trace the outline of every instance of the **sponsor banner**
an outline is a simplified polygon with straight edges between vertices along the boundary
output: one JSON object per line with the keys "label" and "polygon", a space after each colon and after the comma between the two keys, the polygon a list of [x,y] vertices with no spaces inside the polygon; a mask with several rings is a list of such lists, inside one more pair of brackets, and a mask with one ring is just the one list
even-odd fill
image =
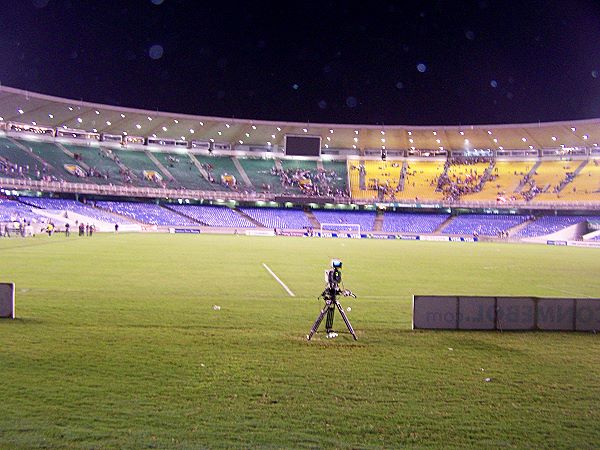
{"label": "sponsor banner", "polygon": [[581,247],[596,248],[600,248],[600,241],[568,241],[567,245],[572,246]]}
{"label": "sponsor banner", "polygon": [[170,228],[170,233],[183,233],[196,234],[200,234],[201,231],[199,229],[179,228]]}
{"label": "sponsor banner", "polygon": [[358,233],[346,233],[337,231],[335,232],[322,231],[318,231],[314,234],[319,237],[334,238],[350,238],[359,239],[364,236]]}
{"label": "sponsor banner", "polygon": [[275,232],[271,229],[267,230],[255,230],[249,229],[244,232],[248,236],[275,236]]}
{"label": "sponsor banner", "polygon": [[413,300],[413,329],[494,330],[523,330],[600,331],[600,298],[549,298],[527,297],[463,296],[430,295],[426,296],[414,295]]}
{"label": "sponsor banner", "polygon": [[460,237],[450,236],[449,239],[449,241],[456,242],[477,242],[479,238],[475,237]]}
{"label": "sponsor banner", "polygon": [[431,241],[449,241],[449,237],[448,236],[430,235],[422,235],[424,236],[420,236],[420,240]]}
{"label": "sponsor banner", "polygon": [[279,235],[284,236],[291,236],[298,237],[302,236],[306,236],[310,235],[306,232],[296,231],[282,230],[278,232]]}
{"label": "sponsor banner", "polygon": [[421,240],[422,238],[421,236],[415,235],[417,236],[405,235],[399,235],[398,238],[404,240]]}
{"label": "sponsor banner", "polygon": [[567,246],[567,241],[557,240],[548,240],[546,245],[563,246]]}

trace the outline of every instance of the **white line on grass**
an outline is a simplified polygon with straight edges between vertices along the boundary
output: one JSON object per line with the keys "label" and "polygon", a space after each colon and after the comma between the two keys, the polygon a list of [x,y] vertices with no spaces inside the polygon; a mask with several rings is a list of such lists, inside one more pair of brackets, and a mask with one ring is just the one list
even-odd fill
{"label": "white line on grass", "polygon": [[274,278],[286,291],[291,297],[294,297],[295,295],[283,282],[265,263],[262,263],[263,266]]}

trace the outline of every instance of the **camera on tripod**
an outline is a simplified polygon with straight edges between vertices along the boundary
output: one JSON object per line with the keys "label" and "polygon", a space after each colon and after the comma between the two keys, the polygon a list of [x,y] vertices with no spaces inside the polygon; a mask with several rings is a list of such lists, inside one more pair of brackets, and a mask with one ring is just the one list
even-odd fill
{"label": "camera on tripod", "polygon": [[338,295],[348,296],[356,298],[356,295],[351,291],[344,288],[342,282],[342,276],[341,272],[342,266],[342,262],[337,259],[331,259],[331,268],[325,271],[325,279],[326,285],[325,289],[319,297],[325,301],[325,305],[321,311],[310,332],[307,336],[307,339],[310,340],[318,328],[323,318],[327,315],[326,326],[327,338],[337,337],[338,334],[333,330],[333,322],[335,310],[337,308],[349,331],[355,340],[357,340],[356,335],[340,303],[337,298]]}

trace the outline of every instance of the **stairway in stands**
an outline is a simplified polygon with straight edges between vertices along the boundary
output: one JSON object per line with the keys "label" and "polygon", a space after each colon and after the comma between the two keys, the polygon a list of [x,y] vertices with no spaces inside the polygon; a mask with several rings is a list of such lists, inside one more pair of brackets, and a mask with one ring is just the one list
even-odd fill
{"label": "stairway in stands", "polygon": [[446,226],[447,226],[453,221],[456,216],[449,215],[447,219],[440,224],[434,231],[433,234],[441,234],[441,233]]}
{"label": "stairway in stands", "polygon": [[305,213],[307,217],[310,222],[312,227],[315,229],[320,229],[320,225],[321,226],[319,222],[312,211],[310,210],[305,210]]}
{"label": "stairway in stands", "polygon": [[265,228],[265,225],[256,220],[250,216],[239,209],[238,208],[234,208],[234,211],[238,214],[242,216],[254,224],[258,227]]}
{"label": "stairway in stands", "polygon": [[381,211],[377,211],[373,227],[373,231],[379,232],[382,231],[384,218],[384,213]]}
{"label": "stairway in stands", "polygon": [[[528,173],[528,179],[532,179],[531,178],[535,173],[537,169],[541,164],[541,161],[537,161]],[[515,193],[520,193],[525,185],[525,177],[519,184],[515,190]]]}

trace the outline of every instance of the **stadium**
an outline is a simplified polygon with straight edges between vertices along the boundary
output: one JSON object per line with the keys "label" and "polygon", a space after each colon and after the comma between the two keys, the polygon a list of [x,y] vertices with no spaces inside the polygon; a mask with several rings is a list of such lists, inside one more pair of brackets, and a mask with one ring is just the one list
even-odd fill
{"label": "stadium", "polygon": [[[0,448],[595,448],[600,443],[598,310],[600,258],[600,119],[521,123],[457,125],[356,124],[285,121],[187,114],[66,98],[0,85],[0,284],[12,286],[12,319],[0,319],[0,369],[4,383],[0,429]],[[353,322],[348,333],[340,316],[335,316],[333,335],[322,325],[309,341],[311,327],[324,304],[319,298],[332,261],[343,261],[340,314]],[[416,297],[456,299],[456,327],[418,327]],[[460,301],[494,298],[494,325],[461,327]],[[528,326],[510,328],[510,307],[500,325],[498,301],[532,301],[535,309]],[[541,301],[572,303],[573,316],[542,317]],[[564,327],[543,327],[544,320],[568,322]]]}

